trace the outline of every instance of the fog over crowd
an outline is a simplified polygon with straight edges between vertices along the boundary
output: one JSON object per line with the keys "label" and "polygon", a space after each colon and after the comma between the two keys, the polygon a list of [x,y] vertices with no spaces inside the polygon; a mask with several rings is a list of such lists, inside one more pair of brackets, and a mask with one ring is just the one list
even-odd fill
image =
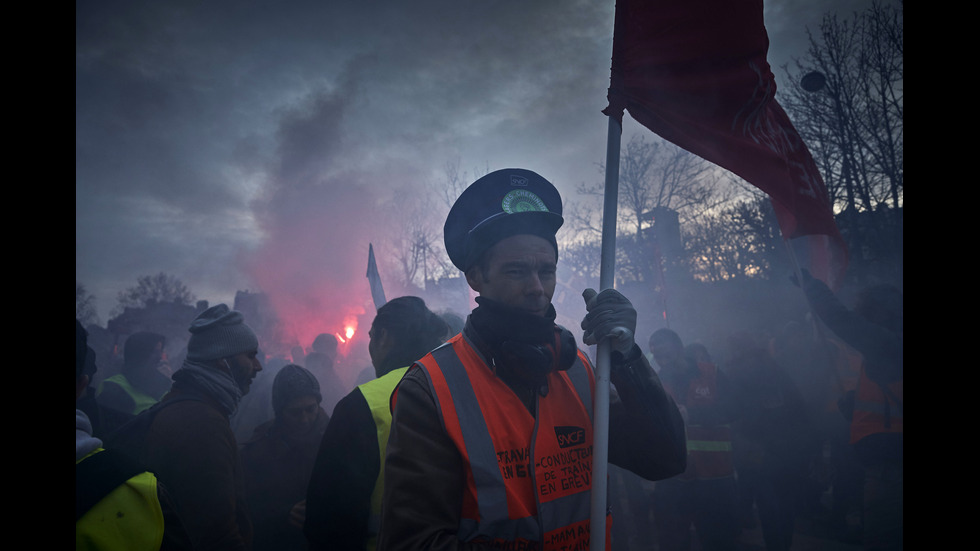
{"label": "fog over crowd", "polygon": [[[539,173],[558,189],[566,206],[566,226],[557,233],[556,321],[594,361],[597,347],[583,344],[584,289],[599,288],[598,278],[574,272],[570,207],[593,208],[578,191],[602,181],[606,141],[606,104],[615,2],[546,0],[539,2],[249,2],[163,2],[101,0],[76,4],[76,314],[81,299],[90,310],[76,329],[76,472],[82,439],[87,452],[155,404],[191,389],[217,389],[217,413],[202,421],[186,402],[156,437],[163,439],[214,422],[234,456],[200,471],[240,476],[242,457],[248,470],[289,455],[279,481],[224,480],[236,500],[256,510],[270,504],[275,490],[303,488],[276,505],[277,522],[305,547],[306,486],[313,468],[330,471],[322,442],[334,415],[333,430],[349,429],[350,395],[417,359],[393,358],[414,335],[395,336],[395,326],[421,332],[432,347],[460,332],[479,295],[450,261],[443,246],[443,223],[459,192],[482,175],[517,166]],[[814,524],[828,522],[826,538],[859,545],[861,475],[853,457],[846,456],[847,423],[837,410],[837,401],[856,392],[863,355],[822,321],[818,309],[829,304],[851,315],[860,305],[860,277],[832,293],[803,272],[787,269],[770,277],[699,280],[688,273],[626,278],[617,287],[635,321],[634,343],[656,382],[702,364],[741,376],[743,406],[786,402],[814,423],[798,433],[820,435],[805,443],[801,513]],[[764,0],[770,64],[780,86],[784,65],[805,54],[809,35],[827,13],[849,14],[871,5],[872,0]],[[614,551],[641,551],[640,534],[651,523],[653,482],[613,469],[611,498],[621,513]],[[126,302],[123,295],[142,278],[158,274],[184,286],[181,301]],[[372,247],[390,310],[383,316],[372,296],[368,273],[368,247]],[[684,340],[672,366],[656,358],[654,337],[668,331]],[[690,420],[666,386],[657,388],[668,416],[683,429]],[[653,134],[626,117],[622,141]],[[108,389],[105,404],[122,396],[123,409],[107,412],[95,397]],[[752,503],[738,530],[755,531]],[[203,432],[188,445],[221,447]],[[282,528],[264,526],[252,519],[261,538]],[[761,365],[781,375],[768,379],[753,370]],[[392,386],[371,408],[389,404]],[[173,548],[187,548],[179,533]],[[208,523],[200,510],[192,522]],[[302,471],[304,481],[285,479]]]}

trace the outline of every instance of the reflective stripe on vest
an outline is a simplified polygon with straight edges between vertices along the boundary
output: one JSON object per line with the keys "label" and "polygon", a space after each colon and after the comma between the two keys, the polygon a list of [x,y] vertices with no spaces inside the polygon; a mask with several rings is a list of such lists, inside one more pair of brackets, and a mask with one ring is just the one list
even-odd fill
{"label": "reflective stripe on vest", "polygon": [[127,551],[135,549],[159,549],[163,540],[164,530],[164,519],[157,492],[157,478],[151,473],[145,472],[131,478],[111,492],[88,511],[76,523],[76,551],[83,551]]}
{"label": "reflective stripe on vest", "polygon": [[461,334],[418,362],[426,373],[447,433],[459,450],[466,466],[466,487],[463,498],[462,518],[458,536],[461,541],[486,541],[500,545],[522,542],[542,542],[545,550],[588,543],[591,502],[592,421],[591,415],[594,378],[587,360],[580,351],[576,363],[567,371],[548,374],[548,396],[537,396],[537,416],[533,417],[518,397],[493,373],[480,355]]}
{"label": "reflective stripe on vest", "polygon": [[403,367],[392,371],[378,378],[358,386],[367,403],[376,427],[380,457],[380,470],[370,499],[370,514],[368,526],[369,533],[368,550],[374,550],[376,546],[380,523],[382,492],[383,494],[385,453],[391,424],[391,418],[390,400],[392,392],[409,367]]}
{"label": "reflective stripe on vest", "polygon": [[732,452],[732,443],[728,441],[692,440],[693,439],[687,439],[687,447],[688,451],[717,452]]}
{"label": "reflective stripe on vest", "polygon": [[147,409],[159,401],[159,400],[142,392],[133,386],[124,374],[117,374],[102,381],[98,388],[96,398],[105,390],[106,383],[114,383],[123,389],[132,399],[134,403],[133,411],[124,413],[130,413],[135,415]]}
{"label": "reflective stripe on vest", "polygon": [[[686,471],[679,477],[684,480],[726,478],[734,475],[734,464],[732,449],[731,427],[727,424],[714,426],[686,425],[688,461]],[[707,362],[698,362],[698,376],[690,381],[687,388],[679,389],[672,388],[665,382],[665,387],[677,403],[687,406],[711,406],[717,402],[717,369],[714,364]]]}
{"label": "reflective stripe on vest", "polygon": [[855,402],[850,431],[850,443],[853,444],[864,438],[873,434],[884,433],[903,433],[903,380],[896,381],[887,385],[882,386],[870,379],[862,367],[855,398]]}
{"label": "reflective stripe on vest", "polygon": [[734,473],[734,463],[732,449],[731,428],[729,424],[708,427],[695,425],[688,425],[687,433],[688,467],[681,478],[686,479],[709,479],[731,477]]}

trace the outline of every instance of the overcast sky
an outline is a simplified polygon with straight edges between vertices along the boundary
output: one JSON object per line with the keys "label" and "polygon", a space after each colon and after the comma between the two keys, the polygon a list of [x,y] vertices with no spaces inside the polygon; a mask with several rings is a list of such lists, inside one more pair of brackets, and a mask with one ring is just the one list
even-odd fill
{"label": "overcast sky", "polygon": [[[76,3],[76,281],[96,296],[103,325],[120,292],[142,276],[164,271],[181,279],[199,299],[231,303],[237,289],[292,288],[295,296],[282,300],[307,301],[310,281],[346,281],[365,294],[366,243],[379,241],[386,229],[372,209],[395,187],[430,194],[425,185],[444,178],[443,166],[454,160],[467,172],[518,166],[541,172],[569,196],[578,184],[601,181],[596,164],[604,161],[606,132],[605,103],[611,52],[614,1],[540,0],[288,1],[284,2],[96,0]],[[869,3],[864,0],[766,0],[765,18],[771,42],[769,60],[778,79],[781,65],[806,53],[806,27],[816,30],[824,13],[843,5],[842,17]],[[641,130],[627,117],[623,138]]]}

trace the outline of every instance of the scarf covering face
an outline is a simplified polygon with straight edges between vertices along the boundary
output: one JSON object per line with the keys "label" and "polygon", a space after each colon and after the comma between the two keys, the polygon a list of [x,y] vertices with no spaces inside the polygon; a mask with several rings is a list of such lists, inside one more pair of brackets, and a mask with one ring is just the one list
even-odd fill
{"label": "scarf covering face", "polygon": [[546,316],[538,316],[483,297],[476,297],[478,307],[470,314],[470,322],[488,349],[493,370],[505,380],[518,380],[533,388],[546,386],[546,376],[554,368],[554,346],[556,327],[555,323],[556,313],[554,306],[550,305]]}
{"label": "scarf covering face", "polygon": [[556,311],[551,304],[545,317],[530,314],[523,310],[511,307],[499,302],[483,297],[475,297],[478,307],[471,312],[470,319],[479,334],[491,348],[497,348],[505,341],[513,341],[533,345],[543,345],[552,342],[555,327]]}
{"label": "scarf covering face", "polygon": [[176,382],[179,389],[195,391],[205,394],[215,399],[225,411],[228,416],[233,415],[242,396],[241,390],[230,374],[215,368],[205,363],[185,360],[181,368],[175,372],[172,378]]}

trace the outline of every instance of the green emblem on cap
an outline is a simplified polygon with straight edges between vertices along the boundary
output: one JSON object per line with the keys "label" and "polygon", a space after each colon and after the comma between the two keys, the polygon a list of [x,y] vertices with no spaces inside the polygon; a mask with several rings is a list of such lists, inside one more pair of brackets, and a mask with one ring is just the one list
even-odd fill
{"label": "green emblem on cap", "polygon": [[505,213],[512,214],[522,212],[548,212],[548,209],[544,203],[538,196],[531,192],[524,189],[519,189],[511,191],[504,196],[501,206]]}

